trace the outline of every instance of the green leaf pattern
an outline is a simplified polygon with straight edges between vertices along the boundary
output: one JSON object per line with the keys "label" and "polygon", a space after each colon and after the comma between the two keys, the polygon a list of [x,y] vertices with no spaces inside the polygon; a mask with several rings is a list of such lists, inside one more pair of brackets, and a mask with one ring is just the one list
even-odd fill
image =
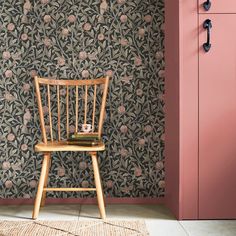
{"label": "green leaf pattern", "polygon": [[[42,155],[34,153],[34,146],[41,138],[38,112],[33,81],[35,75],[69,79],[92,79],[106,74],[112,77],[107,102],[103,138],[106,144],[106,151],[99,154],[101,175],[106,196],[113,197],[160,197],[164,196],[165,183],[164,178],[164,69],[164,0],[49,0],[5,0],[0,2],[0,178],[0,198],[31,198],[35,196],[37,184],[41,169]],[[81,186],[86,187],[94,184],[90,158],[86,154],[66,153],[54,153],[49,179],[50,186]],[[95,193],[59,192],[48,193],[48,197],[93,197]]]}

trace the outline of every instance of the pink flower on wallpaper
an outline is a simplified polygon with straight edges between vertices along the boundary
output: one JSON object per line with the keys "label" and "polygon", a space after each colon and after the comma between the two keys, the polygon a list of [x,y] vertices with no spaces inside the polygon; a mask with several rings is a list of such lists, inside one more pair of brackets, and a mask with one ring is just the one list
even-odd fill
{"label": "pink flower on wallpaper", "polygon": [[23,15],[21,19],[21,22],[25,24],[29,23],[28,22],[28,18],[27,15]]}
{"label": "pink flower on wallpaper", "polygon": [[51,20],[52,19],[50,15],[45,15],[44,18],[43,18],[45,23],[49,23]]}
{"label": "pink flower on wallpaper", "polygon": [[23,198],[28,199],[30,199],[31,198],[29,194],[25,194],[24,193]]}
{"label": "pink flower on wallpaper", "polygon": [[113,181],[112,180],[108,180],[106,184],[107,188],[112,188],[113,186]]}
{"label": "pink flower on wallpaper", "polygon": [[130,81],[134,78],[131,76],[124,76],[123,78],[122,76],[122,80],[121,78],[122,82],[124,82],[126,84],[130,84]]}
{"label": "pink flower on wallpaper", "polygon": [[107,70],[106,73],[107,76],[112,77],[113,75],[113,71],[111,70]]}
{"label": "pink flower on wallpaper", "polygon": [[127,0],[117,0],[118,4],[124,4],[126,1]]}
{"label": "pink flower on wallpaper", "polygon": [[50,126],[49,125],[45,125],[45,129],[46,133],[49,133],[50,131]]}
{"label": "pink flower on wallpaper", "polygon": [[134,63],[137,67],[138,66],[142,65],[142,61],[141,57],[137,56],[136,55]]}
{"label": "pink flower on wallpaper", "polygon": [[89,182],[85,180],[84,182],[83,180],[81,184],[83,188],[88,188],[89,186]]}
{"label": "pink flower on wallpaper", "polygon": [[98,33],[98,40],[101,41],[105,39],[105,38],[104,34],[100,33],[99,35]]}
{"label": "pink flower on wallpaper", "polygon": [[144,28],[140,28],[138,31],[138,35],[141,37],[144,37],[145,33],[145,29]]}
{"label": "pink flower on wallpaper", "polygon": [[164,180],[161,180],[158,182],[158,186],[161,188],[165,188],[165,181]]}
{"label": "pink flower on wallpaper", "polygon": [[120,152],[121,157],[126,157],[128,154],[128,150],[124,148],[121,148],[119,154]]}
{"label": "pink flower on wallpaper", "polygon": [[142,174],[142,169],[138,167],[135,167],[134,175],[137,177],[141,176]]}
{"label": "pink flower on wallpaper", "polygon": [[146,141],[144,140],[146,139],[141,138],[143,139],[139,139],[138,142],[139,146],[143,146],[142,147],[144,146]]}
{"label": "pink flower on wallpaper", "polygon": [[8,31],[13,31],[15,29],[15,25],[13,23],[9,23],[7,27]]}
{"label": "pink flower on wallpaper", "polygon": [[29,184],[30,187],[32,188],[36,188],[37,186],[37,181],[35,180],[31,180]]}
{"label": "pink flower on wallpaper", "polygon": [[66,94],[66,89],[61,89],[60,91],[60,95],[65,96]]}
{"label": "pink flower on wallpaper", "polygon": [[74,125],[70,125],[69,127],[69,131],[70,133],[74,133],[75,131],[75,126]]}
{"label": "pink flower on wallpaper", "polygon": [[49,110],[48,106],[44,105],[46,106],[43,106],[42,110],[43,108],[43,111],[44,115],[48,114]]}
{"label": "pink flower on wallpaper", "polygon": [[4,96],[4,98],[8,101],[12,101],[16,98],[8,92],[6,92]]}
{"label": "pink flower on wallpaper", "polygon": [[122,105],[118,107],[118,113],[120,114],[124,114],[126,111],[125,107]]}
{"label": "pink flower on wallpaper", "polygon": [[90,23],[85,23],[83,27],[83,28],[85,31],[89,31],[91,28],[92,27]]}
{"label": "pink flower on wallpaper", "polygon": [[61,32],[63,36],[67,37],[69,34],[69,29],[65,28],[63,28]]}
{"label": "pink flower on wallpaper", "polygon": [[36,70],[31,70],[30,72],[30,76],[33,78],[38,75]]}
{"label": "pink flower on wallpaper", "polygon": [[144,18],[145,22],[150,23],[152,20],[152,16],[151,15],[148,15],[144,16]]}
{"label": "pink flower on wallpaper", "polygon": [[24,32],[21,36],[21,40],[24,41],[26,41],[28,39],[28,35],[25,33]]}
{"label": "pink flower on wallpaper", "polygon": [[24,92],[28,92],[30,89],[30,85],[28,84],[24,84],[23,86],[23,90]]}
{"label": "pink flower on wallpaper", "polygon": [[88,166],[86,162],[85,161],[81,161],[79,164],[79,168],[82,170],[85,170]]}
{"label": "pink flower on wallpaper", "polygon": [[5,73],[5,77],[7,78],[11,78],[13,76],[13,72],[10,70],[6,70]]}
{"label": "pink flower on wallpaper", "polygon": [[161,70],[158,72],[158,76],[162,78],[165,77],[165,71],[163,70]]}
{"label": "pink flower on wallpaper", "polygon": [[83,70],[82,73],[82,77],[84,78],[88,78],[89,76],[89,71],[87,70]]}
{"label": "pink flower on wallpaper", "polygon": [[128,44],[128,40],[124,38],[123,37],[120,41],[120,44],[123,46],[127,46]]}
{"label": "pink flower on wallpaper", "polygon": [[157,51],[155,55],[156,58],[159,62],[162,58],[163,59],[164,56],[162,51]]}
{"label": "pink flower on wallpaper", "polygon": [[49,3],[49,0],[41,0],[42,5],[43,4],[45,4]]}
{"label": "pink flower on wallpaper", "polygon": [[21,146],[21,150],[24,151],[28,150],[28,145],[26,144],[22,144]]}
{"label": "pink flower on wallpaper", "polygon": [[24,4],[23,9],[27,11],[30,11],[32,7],[31,4],[29,0],[27,0]]}
{"label": "pink flower on wallpaper", "polygon": [[155,166],[158,171],[162,170],[164,167],[164,165],[162,161],[157,161]]}
{"label": "pink flower on wallpaper", "polygon": [[120,131],[123,133],[127,133],[128,131],[128,127],[126,125],[122,125],[120,128]]}
{"label": "pink flower on wallpaper", "polygon": [[3,59],[7,60],[10,59],[11,55],[12,54],[8,51],[4,51],[3,54]]}
{"label": "pink flower on wallpaper", "polygon": [[137,88],[136,93],[138,96],[142,96],[143,94],[143,90],[142,89],[138,89]]}
{"label": "pink flower on wallpaper", "polygon": [[12,181],[8,180],[5,182],[5,187],[8,189],[12,188],[13,185]]}
{"label": "pink flower on wallpaper", "polygon": [[30,121],[32,117],[30,112],[29,109],[26,109],[26,111],[23,117],[24,120],[26,121]]}
{"label": "pink flower on wallpaper", "polygon": [[57,64],[60,66],[64,66],[65,65],[65,61],[64,57],[59,57],[57,60]]}
{"label": "pink flower on wallpaper", "polygon": [[65,171],[64,167],[59,167],[57,171],[57,175],[61,177],[65,175]]}
{"label": "pink flower on wallpaper", "polygon": [[79,54],[79,58],[82,60],[85,60],[87,57],[87,53],[85,51],[81,51]]}
{"label": "pink flower on wallpaper", "polygon": [[152,132],[153,128],[151,125],[146,125],[144,128],[145,132],[149,133]]}
{"label": "pink flower on wallpaper", "polygon": [[108,4],[106,0],[101,0],[100,9],[100,14],[103,15],[108,8]]}
{"label": "pink flower on wallpaper", "polygon": [[128,19],[127,15],[122,15],[120,16],[120,20],[122,23],[126,23]]}
{"label": "pink flower on wallpaper", "polygon": [[47,37],[45,37],[43,41],[45,46],[48,47],[49,47],[53,44],[51,44],[51,40]]}
{"label": "pink flower on wallpaper", "polygon": [[70,15],[68,16],[68,20],[70,23],[74,23],[76,21],[76,17],[74,15]]}
{"label": "pink flower on wallpaper", "polygon": [[2,169],[5,170],[6,170],[10,169],[11,165],[10,162],[6,161],[5,160],[2,164]]}

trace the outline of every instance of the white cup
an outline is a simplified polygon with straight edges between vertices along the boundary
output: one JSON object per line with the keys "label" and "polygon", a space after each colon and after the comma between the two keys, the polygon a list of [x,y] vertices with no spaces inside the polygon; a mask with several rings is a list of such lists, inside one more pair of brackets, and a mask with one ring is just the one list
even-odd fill
{"label": "white cup", "polygon": [[92,125],[90,124],[82,124],[82,130],[84,133],[88,133],[92,131]]}

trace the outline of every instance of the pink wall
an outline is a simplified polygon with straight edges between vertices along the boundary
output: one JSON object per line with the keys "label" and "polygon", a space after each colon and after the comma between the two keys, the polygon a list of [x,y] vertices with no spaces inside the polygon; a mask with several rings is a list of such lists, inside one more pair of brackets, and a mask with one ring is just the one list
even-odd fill
{"label": "pink wall", "polygon": [[178,1],[167,0],[165,3],[165,62],[166,68],[165,91],[165,107],[166,105],[165,114],[166,114],[165,121],[166,142],[165,147],[165,153],[166,161],[165,159],[166,181],[166,204],[178,218],[179,212],[179,194],[179,128],[179,72],[179,12],[179,5]]}
{"label": "pink wall", "polygon": [[166,52],[165,56],[166,64],[166,201],[167,205],[173,212],[178,219],[198,219],[198,56],[198,31],[197,24],[198,18],[197,14],[198,10],[198,2],[195,0],[190,0],[174,1],[168,0],[165,2],[166,6]]}

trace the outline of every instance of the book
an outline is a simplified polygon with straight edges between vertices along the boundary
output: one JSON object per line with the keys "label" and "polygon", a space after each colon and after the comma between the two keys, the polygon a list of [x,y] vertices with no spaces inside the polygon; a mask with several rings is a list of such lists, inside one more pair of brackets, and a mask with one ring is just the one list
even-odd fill
{"label": "book", "polygon": [[100,141],[100,139],[97,133],[74,133],[76,134],[72,134],[67,140],[68,144],[75,145],[88,146],[92,146],[97,145]]}

